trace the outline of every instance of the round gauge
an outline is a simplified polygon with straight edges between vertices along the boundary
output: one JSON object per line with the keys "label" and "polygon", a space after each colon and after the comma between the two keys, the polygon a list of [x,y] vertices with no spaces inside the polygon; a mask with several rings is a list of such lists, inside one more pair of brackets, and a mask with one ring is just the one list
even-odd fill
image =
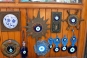
{"label": "round gauge", "polygon": [[16,16],[12,14],[8,14],[4,16],[3,21],[4,26],[9,29],[12,29],[16,27],[18,23],[18,20]]}

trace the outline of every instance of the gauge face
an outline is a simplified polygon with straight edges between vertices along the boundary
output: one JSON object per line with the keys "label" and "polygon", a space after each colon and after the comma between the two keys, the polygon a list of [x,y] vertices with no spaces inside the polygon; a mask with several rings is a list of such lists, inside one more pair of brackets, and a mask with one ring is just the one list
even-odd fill
{"label": "gauge face", "polygon": [[12,14],[8,14],[4,16],[3,21],[4,26],[9,29],[12,29],[16,27],[18,23],[18,20],[16,16]]}

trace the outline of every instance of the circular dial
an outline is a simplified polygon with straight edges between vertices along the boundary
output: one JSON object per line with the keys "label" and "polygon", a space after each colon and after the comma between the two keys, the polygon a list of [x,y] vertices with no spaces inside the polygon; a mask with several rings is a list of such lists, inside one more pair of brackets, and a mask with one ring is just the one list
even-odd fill
{"label": "circular dial", "polygon": [[16,27],[18,23],[18,20],[16,16],[12,14],[8,14],[4,16],[3,21],[4,26],[9,29],[12,29]]}

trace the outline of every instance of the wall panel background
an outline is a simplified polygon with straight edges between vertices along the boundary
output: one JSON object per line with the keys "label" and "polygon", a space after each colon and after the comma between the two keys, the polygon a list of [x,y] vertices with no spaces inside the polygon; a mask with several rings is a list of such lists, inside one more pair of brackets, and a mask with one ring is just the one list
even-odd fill
{"label": "wall panel background", "polygon": [[[1,32],[1,27],[0,30],[0,46],[5,40],[9,39],[13,39],[17,41],[20,45],[21,47],[22,45],[22,31],[23,29],[26,33],[26,29],[24,28],[27,24],[26,23],[31,21],[27,20],[29,17],[32,21],[35,16],[36,18],[39,10],[40,12],[40,17],[44,17],[44,20],[47,20],[48,18],[47,24],[49,24],[48,28],[51,28],[51,12],[62,12],[62,20],[64,20],[68,17],[67,10],[71,10],[70,11],[71,14],[75,13],[76,9],[74,8],[75,9],[71,8],[49,8],[51,7],[46,8],[42,8],[38,7],[39,8],[34,8],[30,7],[32,8],[26,7],[27,8],[23,7],[16,8],[14,7],[15,8],[7,7],[3,7],[5,8],[0,8],[0,11],[20,11],[21,13],[21,22],[20,20],[21,24],[21,28],[20,31],[3,32]],[[85,36],[82,36],[85,35],[85,28],[84,30],[82,29],[86,27],[82,25],[86,25],[86,21],[87,20],[83,17],[82,16],[82,9],[79,9],[78,17],[81,18],[84,18],[85,20],[84,22],[81,22],[80,27],[80,28],[78,31],[75,27],[74,30],[75,30],[74,34],[75,34],[77,38],[77,42],[76,45],[78,48],[77,52],[71,55],[72,54],[70,54],[66,51],[64,52],[60,50],[58,53],[56,53],[53,51],[53,47],[45,56],[37,56],[35,52],[34,51],[34,46],[36,42],[34,37],[33,39],[31,36],[27,37],[26,35],[25,39],[27,43],[26,44],[28,45],[26,45],[28,48],[28,58],[45,58],[54,57],[52,58],[57,57],[68,57],[73,58],[73,56],[77,56],[78,58],[82,58],[81,52],[82,54],[83,52],[83,50],[81,50],[85,48],[80,49],[82,48],[80,47],[83,47],[82,43],[79,42],[84,42],[84,40],[82,38]],[[48,38],[53,37],[51,38],[56,38],[57,35],[61,40],[66,34],[67,39],[68,37],[68,42],[67,46],[69,47],[71,44],[70,39],[72,36],[73,35],[71,30],[69,30],[67,31],[66,29],[68,25],[66,22],[61,22],[61,32],[59,33],[52,33],[50,32],[52,31],[48,30],[45,36],[47,37],[42,36],[42,37],[38,39],[40,40],[46,40],[47,42]],[[2,54],[0,50],[0,57],[3,58],[8,58]],[[21,57],[20,53],[18,56],[17,56],[13,58],[21,58]],[[62,43],[60,44],[59,45],[60,49],[62,47]],[[70,29],[72,28],[74,27],[70,27]],[[84,34],[82,35],[80,35],[82,33]],[[28,13],[28,15],[25,14]],[[27,36],[27,33],[26,34]],[[54,48],[54,45],[53,46]],[[78,56],[79,55],[81,56]]]}

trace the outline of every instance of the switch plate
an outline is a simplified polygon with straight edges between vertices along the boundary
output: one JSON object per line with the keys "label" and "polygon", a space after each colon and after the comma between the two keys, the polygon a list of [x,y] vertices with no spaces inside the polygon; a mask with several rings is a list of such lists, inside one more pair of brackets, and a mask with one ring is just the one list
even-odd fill
{"label": "switch plate", "polygon": [[61,19],[62,21],[61,17],[62,19],[61,15],[62,17],[62,12],[52,12],[52,16],[50,17],[52,17],[51,22],[51,32],[54,33],[59,33],[61,30]]}

